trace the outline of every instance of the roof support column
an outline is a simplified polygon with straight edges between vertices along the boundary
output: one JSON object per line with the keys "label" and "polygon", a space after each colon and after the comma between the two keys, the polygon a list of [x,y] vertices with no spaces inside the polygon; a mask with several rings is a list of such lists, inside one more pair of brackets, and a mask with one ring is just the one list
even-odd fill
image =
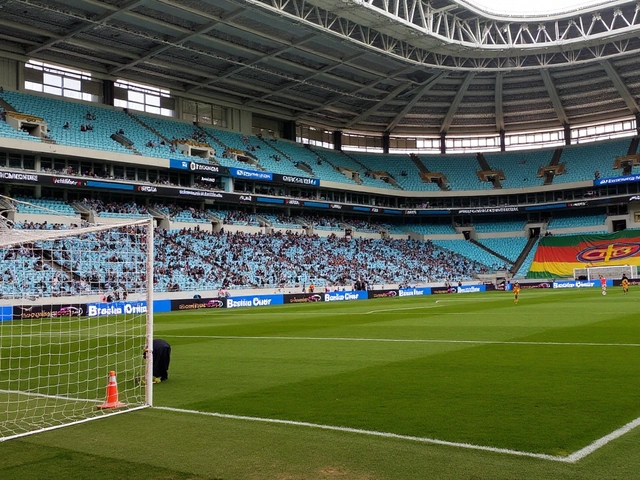
{"label": "roof support column", "polygon": [[563,122],[564,133],[565,145],[569,146],[570,145],[572,144],[571,133],[571,129],[569,124],[565,122],[564,124]]}
{"label": "roof support column", "polygon": [[333,131],[333,136],[334,150],[341,151],[342,151],[342,132],[340,131]]}
{"label": "roof support column", "polygon": [[440,134],[440,153],[442,154],[446,154],[446,131],[442,131]]}

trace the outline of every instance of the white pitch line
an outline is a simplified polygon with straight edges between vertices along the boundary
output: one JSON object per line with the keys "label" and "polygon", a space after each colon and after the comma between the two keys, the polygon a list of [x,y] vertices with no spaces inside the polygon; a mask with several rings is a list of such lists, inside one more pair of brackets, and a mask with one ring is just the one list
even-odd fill
{"label": "white pitch line", "polygon": [[308,341],[342,341],[365,342],[409,343],[443,343],[447,344],[512,345],[565,346],[613,347],[640,347],[640,344],[632,343],[622,343],[558,342],[515,341],[471,340],[426,339],[405,339],[371,338],[331,337],[299,337],[277,336],[235,336],[213,335],[176,335],[168,333],[161,334],[166,337],[176,338],[213,339],[236,339],[259,340],[285,340]]}
{"label": "white pitch line", "polygon": [[9,390],[1,389],[0,393],[21,395],[33,397],[44,398],[49,398],[58,400],[62,400],[75,402],[96,403],[101,403],[105,401],[101,400],[91,399],[68,397],[63,395],[54,395],[46,394],[24,391],[13,390]]}
{"label": "white pitch line", "polygon": [[575,461],[568,460],[569,457],[564,457],[495,447],[453,442],[436,439],[383,432],[336,426],[297,421],[265,418],[207,412],[192,410],[181,409],[170,407],[152,407],[155,409],[180,413],[194,414],[219,418],[267,423],[296,426],[351,433],[418,442],[468,449],[486,451],[494,453],[499,453],[517,456],[530,457],[545,460],[567,463],[574,463]]}
{"label": "white pitch line", "polygon": [[568,462],[574,463],[582,459],[614,440],[640,426],[640,417],[639,417],[616,430],[598,439],[587,446],[573,453],[566,457]]}

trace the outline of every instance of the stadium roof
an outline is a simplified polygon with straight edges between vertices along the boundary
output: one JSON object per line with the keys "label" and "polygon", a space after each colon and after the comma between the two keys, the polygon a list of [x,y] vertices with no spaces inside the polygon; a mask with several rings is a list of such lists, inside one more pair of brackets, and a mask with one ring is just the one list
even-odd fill
{"label": "stadium roof", "polygon": [[549,15],[575,11],[586,7],[595,6],[602,6],[612,0],[536,0],[535,2],[525,1],[501,0],[466,0],[470,6],[475,6],[482,10],[495,14],[527,16],[534,16],[542,14]]}
{"label": "stadium roof", "polygon": [[640,81],[640,15],[635,1],[612,0],[564,13],[515,18],[483,11],[467,0],[0,0],[0,55],[23,60],[33,58],[89,70],[105,78],[124,78],[167,87],[180,94],[330,129],[368,133],[387,132],[396,135],[462,135],[549,129],[634,116],[639,111]]}

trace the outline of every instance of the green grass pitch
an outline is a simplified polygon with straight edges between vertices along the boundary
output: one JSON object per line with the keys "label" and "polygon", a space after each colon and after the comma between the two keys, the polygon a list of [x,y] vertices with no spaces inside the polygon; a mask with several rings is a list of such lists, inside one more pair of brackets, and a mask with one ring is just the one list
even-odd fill
{"label": "green grass pitch", "polygon": [[154,387],[154,405],[183,411],[153,408],[6,442],[0,443],[0,478],[184,479],[357,479],[640,479],[640,429],[633,429],[574,462],[559,462],[640,417],[640,325],[637,292],[625,296],[615,288],[605,297],[596,289],[569,291],[525,290],[516,306],[509,292],[383,299],[367,301],[163,314],[155,315],[155,338],[164,338],[173,346],[169,381]]}

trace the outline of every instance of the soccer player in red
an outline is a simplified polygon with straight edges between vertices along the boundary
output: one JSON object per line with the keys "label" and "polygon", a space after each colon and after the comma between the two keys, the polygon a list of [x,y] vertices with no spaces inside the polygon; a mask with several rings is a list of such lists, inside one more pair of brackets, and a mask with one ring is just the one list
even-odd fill
{"label": "soccer player in red", "polygon": [[600,275],[600,280],[602,292],[603,295],[606,295],[606,279],[604,276]]}

